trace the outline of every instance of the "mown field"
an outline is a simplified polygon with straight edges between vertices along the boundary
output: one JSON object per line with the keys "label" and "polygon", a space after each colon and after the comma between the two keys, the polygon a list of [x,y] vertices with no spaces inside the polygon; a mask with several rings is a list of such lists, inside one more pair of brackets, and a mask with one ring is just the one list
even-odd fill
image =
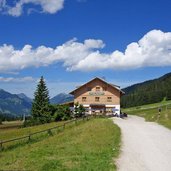
{"label": "mown field", "polygon": [[[156,122],[162,125],[163,125],[168,128],[171,129],[171,101],[164,101],[160,103],[158,103],[147,105],[136,107],[124,109],[122,110],[125,112],[132,115],[137,115],[145,118],[147,122],[148,121],[151,121]],[[159,108],[161,108],[161,112],[159,115]]]}
{"label": "mown field", "polygon": [[[81,122],[75,126],[74,125],[67,128],[63,131],[57,132],[59,133],[54,133],[50,136],[46,136],[42,139],[38,141],[33,141],[26,143],[20,145],[13,148],[4,150],[0,154],[0,170],[34,170],[51,171],[55,170],[70,171],[94,170],[103,171],[116,170],[116,166],[114,164],[114,158],[118,156],[119,152],[120,144],[120,130],[117,126],[113,124],[112,120],[108,119],[90,119],[92,120]],[[20,135],[26,133],[29,129],[32,131],[44,128],[48,126],[54,126],[54,123],[48,125],[44,125],[40,128],[42,126],[37,126],[30,128],[18,129],[14,129],[11,133],[6,130],[6,136],[9,138],[14,137],[14,135]],[[5,133],[1,133],[0,137],[5,137]]]}
{"label": "mown field", "polygon": [[3,129],[11,129],[21,127],[23,125],[23,121],[5,121],[1,123],[0,126],[0,130]]}

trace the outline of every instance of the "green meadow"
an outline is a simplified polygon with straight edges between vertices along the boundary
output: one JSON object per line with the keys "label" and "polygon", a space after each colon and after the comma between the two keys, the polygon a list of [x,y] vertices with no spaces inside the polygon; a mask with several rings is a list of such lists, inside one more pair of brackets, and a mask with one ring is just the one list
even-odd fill
{"label": "green meadow", "polygon": [[[141,106],[135,107],[124,109],[122,110],[125,112],[132,115],[137,115],[145,118],[146,121],[151,121],[156,122],[170,129],[171,129],[171,101],[163,101],[159,103],[152,104]],[[159,113],[159,108],[161,108],[161,113]]]}
{"label": "green meadow", "polygon": [[[79,171],[92,170],[105,171],[116,170],[116,166],[114,160],[118,156],[120,147],[120,129],[109,119],[97,118],[99,119],[92,119],[88,121],[84,121],[80,122],[76,125],[72,125],[68,127],[63,131],[53,132],[52,135],[42,135],[43,138],[38,138],[37,140],[28,142],[24,142],[20,145],[7,149],[3,150],[0,154],[0,169],[5,170],[31,170],[54,171],[58,170],[67,171]],[[11,130],[1,130],[0,137],[8,139],[16,136],[20,136],[32,131],[36,131],[50,127],[52,127],[57,123],[52,123],[44,125],[31,127]]]}

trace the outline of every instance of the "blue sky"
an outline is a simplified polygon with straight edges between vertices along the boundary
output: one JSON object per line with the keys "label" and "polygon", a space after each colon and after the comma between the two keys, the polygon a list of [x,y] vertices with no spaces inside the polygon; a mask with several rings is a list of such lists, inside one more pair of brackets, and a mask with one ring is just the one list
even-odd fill
{"label": "blue sky", "polygon": [[153,79],[171,71],[171,21],[171,0],[146,0],[142,1],[132,0],[54,0],[44,0],[44,4],[40,0],[36,0],[34,4],[31,0],[21,0],[15,1],[5,0],[0,0],[0,88],[4,89],[13,93],[18,93],[22,92],[31,97],[33,96],[37,82],[41,75],[45,76],[51,97],[61,92],[67,93],[79,85],[91,79],[96,76],[105,77],[107,81],[117,84],[124,87],[150,79]]}

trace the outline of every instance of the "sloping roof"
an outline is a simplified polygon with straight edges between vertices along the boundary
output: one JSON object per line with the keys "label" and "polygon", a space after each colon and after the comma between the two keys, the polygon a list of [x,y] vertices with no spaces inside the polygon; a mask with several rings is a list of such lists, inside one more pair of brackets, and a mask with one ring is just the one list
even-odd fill
{"label": "sloping roof", "polygon": [[77,89],[75,89],[68,94],[74,94],[74,92],[87,84],[95,80],[96,79],[97,79],[109,85],[118,90],[123,94],[125,94],[125,92],[124,92],[119,88],[121,87],[113,84],[111,84],[102,79],[98,77],[96,77],[86,83],[78,87],[75,88]]}
{"label": "sloping roof", "polygon": [[62,105],[69,105],[74,104],[74,100],[66,102],[59,104]]}

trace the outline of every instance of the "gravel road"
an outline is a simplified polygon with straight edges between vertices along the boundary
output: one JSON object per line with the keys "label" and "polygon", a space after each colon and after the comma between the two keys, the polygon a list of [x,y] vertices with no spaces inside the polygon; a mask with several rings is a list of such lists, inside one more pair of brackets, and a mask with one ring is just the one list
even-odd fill
{"label": "gravel road", "polygon": [[118,170],[121,171],[171,171],[171,130],[152,122],[146,122],[143,118],[135,116],[129,116],[129,117],[125,119],[115,118],[112,120],[121,128],[122,136],[122,142],[121,153],[119,158],[117,161]]}

